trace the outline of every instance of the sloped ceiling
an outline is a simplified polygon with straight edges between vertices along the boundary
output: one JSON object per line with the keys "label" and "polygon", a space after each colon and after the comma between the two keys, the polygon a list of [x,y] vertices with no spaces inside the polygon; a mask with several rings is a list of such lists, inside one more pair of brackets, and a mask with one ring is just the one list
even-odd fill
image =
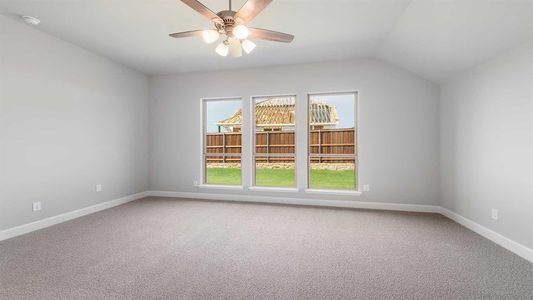
{"label": "sloped ceiling", "polygon": [[404,11],[381,44],[376,54],[380,58],[408,69],[423,76],[436,81],[444,79],[456,72],[473,66],[487,60],[500,53],[533,39],[533,1],[527,0],[481,0],[439,1],[413,1]]}
{"label": "sloped ceiling", "polygon": [[[167,33],[212,27],[211,23],[178,0],[0,0],[0,13],[15,19],[20,15],[30,15],[41,19],[41,24],[36,28],[150,75],[238,68],[347,59],[366,57],[376,57],[414,72],[428,79],[437,81],[445,79],[453,73],[480,63],[501,52],[533,39],[533,0],[327,0],[274,0],[250,25],[290,33],[297,36],[292,44],[275,43],[266,41],[254,41],[259,45],[252,54],[240,58],[220,57],[214,51],[215,45],[206,45],[199,38],[171,39]],[[202,2],[214,11],[226,10],[228,2],[224,0],[203,0]],[[234,9],[239,8],[246,0],[233,0]]]}

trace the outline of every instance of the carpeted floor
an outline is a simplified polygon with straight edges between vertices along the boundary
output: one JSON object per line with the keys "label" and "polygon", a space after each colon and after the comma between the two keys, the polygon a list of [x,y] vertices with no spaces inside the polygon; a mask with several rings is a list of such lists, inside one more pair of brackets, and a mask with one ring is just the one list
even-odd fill
{"label": "carpeted floor", "polygon": [[312,299],[533,299],[533,265],[482,237],[439,215],[359,210],[183,200],[160,198],[146,198],[19,237],[0,242],[0,299]]}

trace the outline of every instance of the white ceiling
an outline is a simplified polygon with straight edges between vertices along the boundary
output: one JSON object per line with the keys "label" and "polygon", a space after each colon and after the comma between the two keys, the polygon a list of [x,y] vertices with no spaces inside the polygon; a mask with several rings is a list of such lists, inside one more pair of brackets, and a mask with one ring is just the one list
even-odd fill
{"label": "white ceiling", "polygon": [[[40,19],[41,23],[37,28],[148,74],[168,74],[173,73],[335,60],[365,57],[376,57],[403,67],[431,80],[439,81],[458,71],[475,65],[503,51],[533,39],[533,0],[298,0],[275,0],[252,22],[252,26],[290,33],[297,36],[292,44],[257,41],[258,46],[251,55],[235,58],[218,56],[214,51],[215,45],[207,45],[199,38],[171,39],[168,34],[174,32],[210,28],[211,22],[177,0],[0,0],[0,13],[13,17],[20,15],[30,15]],[[227,9],[227,0],[200,0],[215,12]],[[234,11],[243,4],[246,0],[233,0]]]}

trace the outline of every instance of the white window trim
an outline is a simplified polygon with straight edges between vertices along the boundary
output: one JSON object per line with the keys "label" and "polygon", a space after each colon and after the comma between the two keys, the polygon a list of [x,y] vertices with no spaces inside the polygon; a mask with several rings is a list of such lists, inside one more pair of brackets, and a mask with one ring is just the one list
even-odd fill
{"label": "white window trim", "polygon": [[[243,108],[242,102],[243,102],[242,96],[237,96],[233,97],[222,97],[200,98],[200,134],[201,138],[200,147],[200,184],[195,186],[199,188],[213,189],[236,190],[244,190],[244,181],[242,169],[242,159],[243,155],[242,150],[243,148],[241,147],[241,154],[220,154],[220,156],[226,156],[241,157],[241,176],[240,185],[231,185],[209,184],[205,182],[206,157],[206,153],[204,153],[206,141],[205,139],[206,135],[205,125],[206,115],[206,102],[222,101],[233,100],[237,100],[241,101],[241,111]],[[242,142],[242,135],[241,140]],[[244,118],[243,121],[244,124]]]}
{"label": "white window trim", "polygon": [[299,189],[295,187],[283,187],[265,186],[252,186],[248,187],[248,190],[253,191],[273,192],[299,192]]}
{"label": "white window trim", "polygon": [[319,194],[338,195],[349,195],[358,196],[362,195],[362,191],[352,190],[345,190],[325,189],[305,189],[305,193],[312,194]]}
{"label": "white window trim", "polygon": [[[360,110],[359,99],[360,92],[356,90],[352,91],[338,91],[316,92],[308,92],[306,102],[306,121],[304,125],[307,133],[306,159],[300,159],[301,165],[299,167],[297,133],[302,123],[297,117],[294,128],[295,150],[294,155],[290,154],[285,156],[294,156],[296,187],[255,186],[255,143],[255,99],[263,97],[295,97],[295,104],[298,105],[298,93],[258,95],[250,96],[250,104],[248,108],[249,117],[243,119],[242,129],[243,139],[242,152],[239,154],[226,154],[226,156],[237,156],[241,157],[241,184],[239,185],[232,185],[210,184],[205,183],[205,155],[204,151],[205,139],[205,125],[204,123],[206,115],[205,103],[212,101],[237,100],[241,101],[241,109],[244,109],[243,100],[243,96],[223,97],[210,97],[200,98],[200,132],[201,136],[200,149],[200,180],[201,184],[196,184],[195,187],[202,189],[235,190],[247,190],[253,192],[279,192],[296,193],[302,191],[307,194],[312,194],[358,196],[362,195],[360,189],[360,168],[359,159],[360,155],[359,142],[359,127],[360,121],[359,112]],[[356,180],[355,185],[357,190],[317,189],[309,188],[310,172],[309,135],[310,137],[309,124],[309,102],[311,96],[320,95],[330,95],[333,94],[355,94],[355,136],[356,151],[355,156]],[[249,143],[245,156],[244,149],[245,149],[244,128],[249,128]],[[247,165],[242,161],[245,157],[249,161],[250,172],[246,175],[242,168]],[[299,178],[297,169],[302,167],[306,169],[307,176]],[[298,181],[302,179],[307,179],[304,185]],[[284,156],[283,153],[278,156]]]}
{"label": "white window trim", "polygon": [[202,184],[195,186],[202,189],[210,189],[229,190],[244,190],[244,187],[241,185],[226,185],[208,184]]}
{"label": "white window trim", "polygon": [[[250,150],[251,148],[250,165],[250,174],[251,178],[249,179],[250,185],[247,190],[256,191],[261,191],[298,192],[298,177],[297,154],[298,148],[297,141],[298,119],[296,119],[294,127],[294,139],[295,143],[294,148],[294,154],[287,153],[267,154],[257,154],[256,151],[255,109],[255,99],[261,98],[278,97],[294,97],[295,101],[295,112],[296,114],[297,100],[297,93],[287,93],[285,94],[256,95],[250,97],[249,113],[250,119],[249,126],[251,139]],[[262,157],[294,157],[294,165],[295,187],[287,187],[265,186],[257,186],[255,181],[256,177],[256,165],[255,160],[257,156]]]}
{"label": "white window trim", "polygon": [[[308,92],[306,102],[306,116],[307,114],[306,122],[307,142],[306,153],[307,157],[306,162],[306,166],[307,179],[305,193],[316,194],[350,195],[358,196],[362,194],[359,188],[360,177],[359,173],[359,124],[360,120],[359,115],[359,91],[355,90],[353,91],[339,91],[317,92]],[[355,129],[355,155],[345,155],[341,154],[333,155],[326,155],[324,156],[337,157],[353,157],[355,161],[355,190],[322,189],[316,189],[310,188],[310,165],[311,157],[318,157],[310,154],[310,137],[311,133],[309,124],[310,124],[309,108],[311,96],[322,95],[342,95],[345,94],[353,94],[355,99],[354,107],[355,109],[354,113],[355,119],[354,125]]]}

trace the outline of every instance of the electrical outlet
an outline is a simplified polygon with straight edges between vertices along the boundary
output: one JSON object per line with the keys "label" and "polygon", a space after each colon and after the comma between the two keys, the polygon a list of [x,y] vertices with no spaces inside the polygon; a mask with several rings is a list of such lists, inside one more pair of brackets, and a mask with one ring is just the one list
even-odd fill
{"label": "electrical outlet", "polygon": [[96,187],[96,192],[102,192],[103,188],[102,184],[97,184]]}
{"label": "electrical outlet", "polygon": [[198,186],[199,185],[197,180],[195,180],[194,182],[193,180],[193,185],[196,186]]}
{"label": "electrical outlet", "polygon": [[370,191],[370,185],[368,184],[364,184],[363,187],[363,191],[367,192]]}
{"label": "electrical outlet", "polygon": [[498,220],[498,210],[493,208],[492,211],[491,216],[492,214],[492,219],[497,220]]}
{"label": "electrical outlet", "polygon": [[33,202],[32,207],[32,211],[40,211],[41,209],[41,202],[39,201],[37,202]]}

